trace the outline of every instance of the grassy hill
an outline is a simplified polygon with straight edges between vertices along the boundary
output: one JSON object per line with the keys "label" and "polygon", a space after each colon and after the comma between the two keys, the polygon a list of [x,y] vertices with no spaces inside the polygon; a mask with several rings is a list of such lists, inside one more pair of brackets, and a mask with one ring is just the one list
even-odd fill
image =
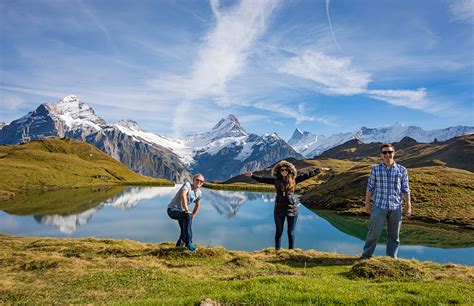
{"label": "grassy hill", "polygon": [[[417,143],[414,139],[406,137],[399,142],[394,144],[396,148],[396,160],[407,167],[445,166],[449,167],[462,169],[474,172],[474,133],[460,137],[454,138],[445,142],[435,142],[428,144]],[[354,139],[328,150],[315,159],[329,159],[327,158],[357,161],[371,161],[380,157],[380,147],[383,143],[364,143],[359,140]]]}
{"label": "grassy hill", "polygon": [[[409,172],[412,202],[413,203],[412,220],[432,224],[442,224],[465,229],[474,229],[474,174],[470,171],[442,166],[420,166],[413,168],[408,168]],[[320,158],[312,160],[296,161],[291,160],[297,167],[299,172],[303,173],[315,168],[327,168],[322,173],[297,185],[297,192],[301,194],[301,202],[311,208],[338,211],[344,214],[365,216],[364,203],[366,186],[371,167],[380,161],[374,157],[366,157],[363,161],[345,160],[326,158]],[[242,176],[238,176],[218,186],[224,189],[231,189],[235,186],[251,190],[252,186],[263,188],[270,185],[256,184],[252,179]],[[435,148],[439,155],[444,154],[444,160],[448,160],[447,150],[457,152],[453,147],[460,148],[460,144],[468,139],[467,151],[465,155],[469,155],[473,149],[469,142],[472,136],[465,137],[444,145],[442,149]],[[270,176],[271,167],[255,173],[262,176]],[[423,152],[433,153],[433,146],[427,146]],[[405,156],[412,156],[412,161],[416,160],[413,153],[405,153]],[[460,160],[459,164],[465,168],[467,164]],[[419,159],[415,162],[420,165]]]}
{"label": "grassy hill", "polygon": [[131,304],[196,305],[207,299],[216,303],[235,304],[375,304],[435,304],[474,304],[474,267],[378,257],[368,260],[358,261],[356,257],[314,251],[282,250],[277,254],[271,249],[254,252],[229,251],[219,248],[201,248],[194,253],[174,247],[174,243],[146,244],[132,241],[88,238],[74,239],[23,238],[0,234],[0,304]]}
{"label": "grassy hill", "polygon": [[83,187],[113,185],[147,184],[154,185],[175,185],[171,181],[143,176],[134,172],[103,152],[85,142],[69,139],[47,138],[40,140],[18,145],[0,145],[0,152],[0,198],[10,197],[22,192],[38,190],[47,190],[60,188]]}
{"label": "grassy hill", "polygon": [[[412,204],[412,219],[428,223],[441,223],[465,228],[474,229],[474,174],[468,171],[440,166],[433,167],[408,168],[409,173]],[[311,186],[305,190],[301,198],[302,202],[313,208],[342,211],[347,214],[356,215],[365,215],[364,208],[365,191],[371,165],[362,163],[346,171],[336,173],[321,184]]]}

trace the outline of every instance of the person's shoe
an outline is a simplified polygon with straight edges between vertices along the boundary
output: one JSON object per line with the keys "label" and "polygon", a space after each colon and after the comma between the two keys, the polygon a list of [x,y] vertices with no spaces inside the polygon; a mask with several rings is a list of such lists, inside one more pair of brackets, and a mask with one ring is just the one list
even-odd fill
{"label": "person's shoe", "polygon": [[179,239],[176,243],[176,247],[184,247],[185,245],[184,241],[181,239]]}
{"label": "person's shoe", "polygon": [[190,251],[196,251],[198,249],[196,245],[189,243],[186,245],[186,248]]}

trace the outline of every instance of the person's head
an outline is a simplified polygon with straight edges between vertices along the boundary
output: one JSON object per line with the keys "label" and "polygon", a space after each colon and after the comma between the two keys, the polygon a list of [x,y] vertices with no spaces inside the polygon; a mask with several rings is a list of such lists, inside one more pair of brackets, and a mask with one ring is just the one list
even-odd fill
{"label": "person's head", "polygon": [[381,156],[383,159],[383,160],[388,162],[393,161],[395,154],[395,147],[391,144],[383,144],[380,149]]}
{"label": "person's head", "polygon": [[286,186],[284,187],[286,191],[290,191],[288,190],[294,191],[294,178],[295,178],[297,174],[297,170],[295,166],[291,163],[284,160],[283,160],[276,164],[275,166],[272,170],[272,174],[275,178],[284,180]]}
{"label": "person's head", "polygon": [[197,187],[198,188],[202,186],[204,184],[205,180],[203,175],[199,173],[199,174],[194,175],[193,178],[193,186]]}

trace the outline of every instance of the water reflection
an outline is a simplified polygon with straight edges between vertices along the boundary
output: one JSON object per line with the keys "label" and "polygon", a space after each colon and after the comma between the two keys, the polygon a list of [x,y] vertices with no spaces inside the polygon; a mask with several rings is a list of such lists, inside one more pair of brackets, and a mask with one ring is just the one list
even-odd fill
{"label": "water reflection", "polygon": [[[7,203],[4,210],[10,214],[27,215],[33,214],[34,219],[40,224],[56,226],[61,233],[70,234],[75,232],[78,226],[84,225],[91,221],[93,215],[97,213],[105,207],[112,207],[124,212],[134,208],[144,200],[167,198],[171,199],[181,186],[174,187],[129,187],[89,188],[69,190],[60,190],[30,194],[28,198],[23,196]],[[263,202],[274,202],[274,195],[269,193],[230,192],[226,191],[203,189],[203,202],[209,203],[219,215],[224,215],[229,219],[235,216],[241,206],[250,201],[259,200]],[[64,204],[65,199],[76,199],[73,205],[68,201]],[[48,214],[55,211],[55,214]]]}
{"label": "water reflection", "polygon": [[[461,248],[474,247],[474,236],[471,230],[465,230],[441,227],[442,226],[429,226],[409,221],[402,224],[400,236],[403,245],[420,245],[433,247],[452,248]],[[314,210],[313,212],[326,220],[333,226],[342,232],[359,239],[365,241],[367,233],[367,219],[340,215],[336,213],[327,211]],[[386,239],[386,229],[384,229],[379,241],[381,243],[385,243]]]}
{"label": "water reflection", "polygon": [[[95,207],[76,214],[64,215],[57,214],[51,215],[34,215],[34,219],[41,224],[56,226],[60,232],[67,234],[71,234],[75,232],[78,226],[84,225],[91,221],[93,215],[100,211],[104,207],[113,207],[122,211],[132,209],[138,205],[141,201],[151,199],[160,196],[166,196],[174,193],[176,188],[170,187],[133,187],[123,190],[117,190],[118,193],[110,198],[105,200],[98,200],[103,198],[103,192],[109,193],[106,191],[81,190],[81,194],[91,192],[100,203]],[[92,201],[92,203],[96,203],[98,201]],[[41,203],[40,207],[45,207]],[[85,207],[81,205],[80,207]]]}
{"label": "water reflection", "polygon": [[221,215],[226,215],[226,217],[230,219],[236,215],[242,205],[243,205],[249,201],[259,200],[265,203],[268,202],[273,202],[275,197],[273,193],[260,193],[238,192],[231,192],[227,191],[217,190],[203,189],[203,201],[207,202],[213,206],[217,212]]}
{"label": "water reflection", "polygon": [[[0,232],[18,235],[46,237],[97,237],[135,240],[145,242],[176,241],[179,228],[177,222],[168,218],[166,211],[167,205],[181,186],[174,187],[118,187],[64,190],[26,195],[22,195],[13,200],[0,203]],[[207,246],[221,246],[229,249],[251,251],[273,246],[274,236],[273,206],[274,194],[268,193],[234,192],[203,189],[203,204],[193,223],[195,243]],[[350,255],[360,254],[367,229],[366,220],[342,216],[328,212],[312,211],[301,205],[296,232],[296,247],[304,249],[314,249],[330,252],[338,252]],[[399,253],[400,257],[441,262],[453,262],[465,264],[474,264],[474,251],[471,231],[464,232],[432,227],[423,227],[406,222],[402,227],[402,246]],[[384,255],[384,246],[377,246],[376,255]],[[287,238],[284,232],[282,246],[287,247]]]}

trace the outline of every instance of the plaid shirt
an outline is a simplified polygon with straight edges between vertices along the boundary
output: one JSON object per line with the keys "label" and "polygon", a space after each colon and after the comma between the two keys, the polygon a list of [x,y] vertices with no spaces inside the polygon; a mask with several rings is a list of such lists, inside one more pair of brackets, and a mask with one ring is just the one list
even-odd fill
{"label": "plaid shirt", "polygon": [[389,169],[382,163],[380,163],[372,168],[367,185],[367,191],[373,193],[373,200],[375,205],[383,209],[396,210],[402,205],[402,193],[405,194],[410,193],[407,169],[399,164],[395,163]]}

